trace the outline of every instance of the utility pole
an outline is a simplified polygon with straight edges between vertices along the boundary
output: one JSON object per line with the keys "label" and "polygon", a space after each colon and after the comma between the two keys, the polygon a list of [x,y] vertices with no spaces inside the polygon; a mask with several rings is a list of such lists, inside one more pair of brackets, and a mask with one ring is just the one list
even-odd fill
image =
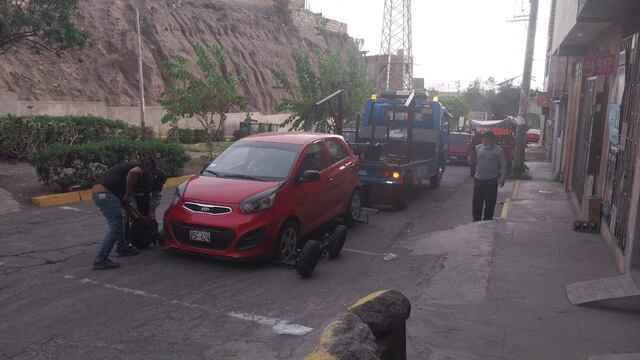
{"label": "utility pole", "polygon": [[517,120],[516,147],[514,163],[513,168],[521,171],[524,169],[526,140],[526,128],[528,116],[529,100],[534,52],[538,10],[538,0],[530,0],[530,10],[528,31],[523,78],[521,86],[521,91],[519,109],[519,114]]}
{"label": "utility pole", "polygon": [[144,84],[143,71],[142,60],[141,39],[140,22],[139,11],[136,6],[136,21],[138,41],[138,63],[139,77],[140,99],[140,123],[142,131],[142,139],[145,140],[146,138],[145,115],[145,107]]}

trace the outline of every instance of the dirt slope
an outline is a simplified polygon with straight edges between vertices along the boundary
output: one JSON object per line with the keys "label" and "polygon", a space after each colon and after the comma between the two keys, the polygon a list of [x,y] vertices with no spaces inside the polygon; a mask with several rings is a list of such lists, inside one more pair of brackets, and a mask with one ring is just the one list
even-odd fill
{"label": "dirt slope", "polygon": [[[232,64],[239,70],[245,63],[249,70],[249,78],[242,85],[243,92],[249,98],[252,110],[273,113],[282,93],[271,88],[276,83],[271,73],[271,68],[281,68],[293,75],[292,51],[306,50],[312,53],[327,45],[317,36],[305,36],[295,29],[285,27],[266,12],[245,9],[237,5],[208,0],[81,0],[79,22],[92,33],[90,46],[83,49],[70,51],[60,57],[23,53],[0,57],[0,91],[16,92],[21,100],[42,100],[103,101],[112,106],[133,106],[137,104],[138,85],[137,64],[137,44],[135,20],[135,6],[139,7],[142,18],[143,52],[146,102],[152,106],[164,87],[161,71],[163,63],[179,54],[194,58],[193,46],[199,42],[209,44],[216,42],[223,45]],[[345,36],[334,35],[329,38],[330,45],[346,53],[348,49],[357,49],[353,40]]]}

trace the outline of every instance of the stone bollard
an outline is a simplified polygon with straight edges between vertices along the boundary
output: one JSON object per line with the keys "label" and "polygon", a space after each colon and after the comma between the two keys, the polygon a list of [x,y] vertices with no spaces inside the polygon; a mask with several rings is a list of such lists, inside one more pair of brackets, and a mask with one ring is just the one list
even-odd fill
{"label": "stone bollard", "polygon": [[358,316],[371,330],[376,339],[377,348],[376,353],[380,360],[406,360],[406,321],[409,317],[411,312],[411,305],[408,299],[400,292],[393,290],[386,290],[373,293],[363,298],[347,309],[348,312]]}
{"label": "stone bollard", "polygon": [[376,345],[376,339],[369,328],[359,317],[352,314],[344,314],[325,328],[321,336],[320,341],[314,352],[305,357],[305,360],[379,360],[375,353]]}

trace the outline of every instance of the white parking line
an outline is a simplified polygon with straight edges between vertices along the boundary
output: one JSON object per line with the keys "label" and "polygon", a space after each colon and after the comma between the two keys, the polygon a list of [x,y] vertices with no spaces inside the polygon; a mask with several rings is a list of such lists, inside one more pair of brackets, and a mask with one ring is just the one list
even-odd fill
{"label": "white parking line", "polygon": [[66,210],[78,212],[82,212],[84,211],[78,208],[65,206],[61,206],[63,207],[58,207],[62,210]]}
{"label": "white parking line", "polygon": [[[292,324],[286,320],[266,317],[258,315],[232,311],[225,315],[240,320],[252,322],[271,327],[278,335],[286,335],[303,336],[310,333],[315,329],[297,324]],[[140,290],[123,287],[110,284],[103,284],[103,287],[136,296],[148,298],[157,299],[171,304],[178,305],[214,314],[220,313],[208,307],[178,300],[173,300],[162,297],[159,295],[150,293]],[[64,275],[63,279],[76,280],[82,284],[86,284],[101,285],[98,281],[87,278],[78,279],[72,275]]]}
{"label": "white parking line", "polygon": [[345,248],[343,248],[343,251],[345,251],[358,254],[372,256],[381,257],[386,261],[390,261],[395,259],[399,257],[397,254],[391,253],[377,253],[361,250]]}

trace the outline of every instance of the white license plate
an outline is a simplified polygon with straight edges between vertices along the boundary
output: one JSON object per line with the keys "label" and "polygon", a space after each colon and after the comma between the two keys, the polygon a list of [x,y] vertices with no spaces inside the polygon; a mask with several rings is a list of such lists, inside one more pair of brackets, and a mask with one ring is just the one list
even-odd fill
{"label": "white license plate", "polygon": [[205,231],[190,230],[189,235],[190,240],[193,241],[210,243],[211,242],[210,237],[210,233]]}
{"label": "white license plate", "polygon": [[362,176],[366,176],[367,172],[364,170],[359,170],[358,173],[358,175]]}

